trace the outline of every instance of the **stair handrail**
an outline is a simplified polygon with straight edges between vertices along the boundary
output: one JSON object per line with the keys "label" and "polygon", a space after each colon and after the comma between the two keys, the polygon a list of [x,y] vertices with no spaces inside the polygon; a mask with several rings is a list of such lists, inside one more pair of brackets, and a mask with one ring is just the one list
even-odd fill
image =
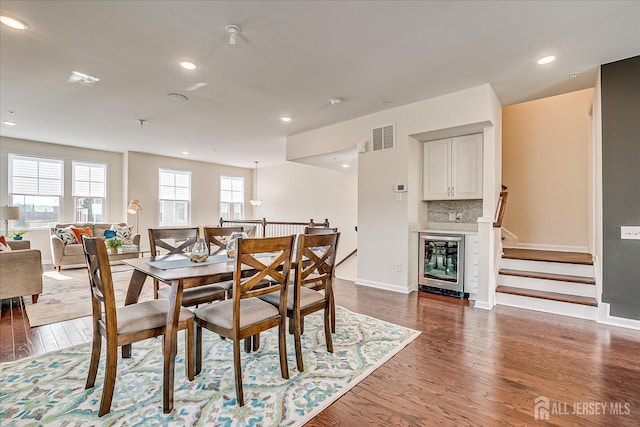
{"label": "stair handrail", "polygon": [[507,186],[502,185],[502,190],[500,193],[496,210],[496,216],[493,225],[494,228],[501,228],[503,219],[505,213],[508,196]]}
{"label": "stair handrail", "polygon": [[[271,235],[276,236],[290,234],[299,234],[300,232],[304,232],[304,227],[319,227],[330,228],[330,221],[327,219],[320,223],[316,223],[312,218],[308,222],[294,221],[268,221],[266,218],[253,220],[226,220],[221,217],[218,224],[222,227],[227,226],[237,226],[252,225],[261,228],[256,230],[256,237],[271,237]],[[285,232],[277,234],[268,233],[268,227],[271,226],[270,229],[277,228]]]}

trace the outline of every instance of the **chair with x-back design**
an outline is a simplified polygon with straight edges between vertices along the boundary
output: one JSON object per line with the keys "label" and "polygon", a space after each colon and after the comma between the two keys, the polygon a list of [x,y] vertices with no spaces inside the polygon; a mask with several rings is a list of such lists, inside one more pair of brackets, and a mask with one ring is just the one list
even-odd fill
{"label": "chair with x-back design", "polygon": [[[83,247],[86,264],[88,268],[91,293],[93,336],[93,344],[85,388],[88,389],[94,387],[98,371],[103,337],[106,341],[106,353],[105,376],[99,413],[100,417],[109,412],[114,392],[118,360],[117,353],[118,347],[165,334],[170,302],[166,300],[145,301],[117,308],[109,259],[103,239],[83,236]],[[188,380],[194,380],[194,315],[189,309],[180,308],[177,330],[186,330],[186,353],[185,362]],[[128,357],[124,350],[123,357]]]}
{"label": "chair with x-back design", "polygon": [[[304,316],[320,310],[324,310],[324,320],[325,338],[328,352],[333,353],[332,338],[331,334],[335,327],[331,322],[335,312],[332,287],[334,278],[335,260],[340,233],[298,235],[298,253],[295,261],[295,273],[293,282],[288,286],[287,305],[287,315],[290,319],[289,328],[294,335],[298,371],[304,371],[302,352],[301,337],[303,332]],[[259,297],[264,300],[275,305],[280,302],[270,294]]]}
{"label": "chair with x-back design", "polygon": [[226,249],[227,241],[228,237],[236,232],[240,233],[245,231],[241,225],[236,227],[205,227],[204,230],[206,243],[209,247],[210,255],[223,254]]}
{"label": "chair with x-back design", "polygon": [[[188,227],[184,228],[171,228],[149,229],[149,236],[151,252],[151,256],[156,256],[182,254],[186,257],[198,238],[198,228],[194,227]],[[208,285],[185,289],[183,293],[182,304],[185,307],[198,305],[224,299],[226,292],[226,287],[222,283]],[[154,279],[154,297],[157,299],[170,299],[171,286],[166,286],[160,287],[159,282]]]}
{"label": "chair with x-back design", "polygon": [[[234,260],[233,297],[224,301],[203,306],[195,310],[196,320],[196,373],[201,372],[202,360],[202,327],[233,341],[234,369],[237,400],[240,407],[244,405],[241,364],[240,341],[277,326],[279,347],[280,365],[282,378],[289,379],[286,349],[286,308],[287,286],[291,269],[291,256],[293,244],[293,236],[250,239],[238,238]],[[270,294],[278,301],[277,305],[265,302],[258,297]],[[271,286],[264,286],[265,281],[269,282]]]}

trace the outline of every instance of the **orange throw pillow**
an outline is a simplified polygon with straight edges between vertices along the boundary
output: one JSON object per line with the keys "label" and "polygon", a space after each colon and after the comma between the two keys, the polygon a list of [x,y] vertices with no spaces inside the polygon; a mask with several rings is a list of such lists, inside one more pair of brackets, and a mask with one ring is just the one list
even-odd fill
{"label": "orange throw pillow", "polygon": [[72,227],[71,229],[73,232],[75,236],[78,243],[82,244],[82,235],[86,235],[89,237],[93,237],[93,234],[91,229],[87,227],[85,228],[81,228]]}
{"label": "orange throw pillow", "polygon": [[0,251],[10,251],[11,249],[7,243],[7,242],[4,235],[0,235]]}

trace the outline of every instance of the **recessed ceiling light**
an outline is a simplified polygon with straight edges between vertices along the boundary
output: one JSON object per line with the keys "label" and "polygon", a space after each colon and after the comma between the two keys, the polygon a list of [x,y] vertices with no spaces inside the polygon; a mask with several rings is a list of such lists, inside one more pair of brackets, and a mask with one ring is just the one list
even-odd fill
{"label": "recessed ceiling light", "polygon": [[5,25],[14,29],[20,30],[24,30],[29,28],[28,24],[24,21],[17,18],[10,17],[5,15],[0,15],[0,22]]}
{"label": "recessed ceiling light", "polygon": [[343,168],[349,168],[350,166],[351,165],[345,163],[341,165]]}
{"label": "recessed ceiling light", "polygon": [[284,122],[290,122],[292,120],[291,117],[287,116],[282,116],[280,119]]}
{"label": "recessed ceiling light", "polygon": [[342,102],[342,98],[338,97],[334,97],[336,98],[331,98],[330,101],[331,105],[337,105],[341,103]]}
{"label": "recessed ceiling light", "polygon": [[574,74],[573,72],[570,76],[571,78],[575,78],[578,77],[579,73],[575,72]]}
{"label": "recessed ceiling light", "polygon": [[556,57],[554,56],[547,56],[539,59],[537,62],[539,65],[543,65],[548,64],[554,61],[555,61]]}
{"label": "recessed ceiling light", "polygon": [[177,102],[178,103],[183,103],[189,100],[190,99],[186,96],[182,94],[176,93],[171,93],[167,94],[167,97],[173,101]]}
{"label": "recessed ceiling light", "polygon": [[189,155],[190,154],[189,151],[182,151],[182,154],[185,155]]}
{"label": "recessed ceiling light", "polygon": [[180,60],[179,63],[179,65],[185,69],[190,70],[195,70],[197,67],[198,66],[194,63],[190,61],[184,60]]}
{"label": "recessed ceiling light", "polygon": [[77,71],[72,71],[72,73],[68,79],[68,82],[73,83],[78,83],[85,86],[92,86],[96,83],[100,81],[100,79]]}
{"label": "recessed ceiling light", "polygon": [[2,120],[2,124],[9,126],[16,126],[16,123],[12,121],[8,120],[4,120],[3,122]]}

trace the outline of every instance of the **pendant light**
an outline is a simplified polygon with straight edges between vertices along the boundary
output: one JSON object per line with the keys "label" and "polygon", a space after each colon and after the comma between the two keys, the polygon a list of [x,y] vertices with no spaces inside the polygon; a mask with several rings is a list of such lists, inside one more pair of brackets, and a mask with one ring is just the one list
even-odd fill
{"label": "pendant light", "polygon": [[258,165],[258,161],[255,161],[254,186],[254,199],[250,200],[250,204],[254,206],[259,206],[264,202],[260,199],[258,199],[258,171],[257,167]]}

